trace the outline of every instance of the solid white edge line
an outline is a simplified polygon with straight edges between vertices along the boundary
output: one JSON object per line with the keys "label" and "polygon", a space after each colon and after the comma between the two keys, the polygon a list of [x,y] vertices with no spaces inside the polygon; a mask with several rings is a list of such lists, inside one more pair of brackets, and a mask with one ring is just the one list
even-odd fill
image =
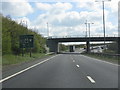
{"label": "solid white edge line", "polygon": [[79,65],[75,65],[78,67],[79,67]]}
{"label": "solid white edge line", "polygon": [[95,81],[89,76],[86,77],[90,80],[91,83],[95,83]]}
{"label": "solid white edge line", "polygon": [[30,69],[43,63],[59,55],[55,55],[55,56],[49,58],[45,60],[31,66],[27,68],[16,73],[5,78],[0,80],[0,84],[1,83],[9,79],[22,73]]}

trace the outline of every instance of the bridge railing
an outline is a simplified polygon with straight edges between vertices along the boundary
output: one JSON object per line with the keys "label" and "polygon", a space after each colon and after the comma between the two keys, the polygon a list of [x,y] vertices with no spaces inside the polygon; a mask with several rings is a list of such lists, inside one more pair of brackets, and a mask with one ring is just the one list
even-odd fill
{"label": "bridge railing", "polygon": [[[76,37],[80,38],[78,37],[84,38],[87,36],[84,35],[74,35],[70,36],[50,36],[46,38],[78,38]],[[118,37],[119,36],[115,34],[113,35],[106,35],[105,37]],[[91,35],[90,37],[104,37],[103,35]],[[89,37],[88,35],[87,38],[89,38]]]}

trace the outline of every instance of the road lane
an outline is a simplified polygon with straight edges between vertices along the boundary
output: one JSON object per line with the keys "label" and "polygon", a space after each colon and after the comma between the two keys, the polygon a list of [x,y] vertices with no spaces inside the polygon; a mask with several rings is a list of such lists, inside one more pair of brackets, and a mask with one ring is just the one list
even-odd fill
{"label": "road lane", "polygon": [[[112,65],[108,64],[107,65],[103,63],[88,58],[81,55],[76,55],[62,54],[53,58],[48,61],[33,68],[23,73],[8,80],[4,82],[3,83],[3,88],[95,88],[107,88],[105,87],[112,88],[117,88],[117,81],[118,79],[117,74],[118,76],[117,70],[117,66]],[[89,82],[93,80],[92,79],[96,82],[95,83]],[[78,66],[79,64],[79,67],[76,67],[76,65]],[[75,62],[72,61],[74,60]]]}
{"label": "road lane", "polygon": [[39,65],[44,63],[53,58],[57,56],[52,56],[54,57],[51,57],[40,62],[26,68],[22,70],[21,70],[18,72],[6,77],[1,80],[0,79],[0,83],[5,81],[20,74],[29,70],[30,69],[31,69]]}
{"label": "road lane", "polygon": [[78,63],[81,68],[82,68],[81,71],[82,72],[87,76],[87,75],[93,77],[95,79],[96,83],[93,87],[98,88],[104,88],[102,87],[107,88],[117,88],[118,86],[118,66],[113,64],[106,63],[101,61],[99,61],[96,59],[91,58],[81,55],[73,55],[73,57],[76,61],[77,65]]}
{"label": "road lane", "polygon": [[3,87],[12,88],[22,88],[20,87],[27,88],[79,88],[86,87],[84,88],[90,87],[91,87],[91,86],[86,77],[82,75],[83,74],[79,72],[76,67],[73,63],[71,58],[70,55],[60,55],[48,61],[43,64],[37,66],[17,76],[4,82],[3,83]]}

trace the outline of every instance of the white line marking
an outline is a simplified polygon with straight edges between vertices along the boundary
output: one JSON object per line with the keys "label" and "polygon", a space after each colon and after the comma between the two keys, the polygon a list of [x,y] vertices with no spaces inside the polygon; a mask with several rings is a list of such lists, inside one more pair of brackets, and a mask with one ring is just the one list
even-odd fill
{"label": "white line marking", "polygon": [[95,83],[95,81],[89,76],[86,77],[92,82],[90,83]]}
{"label": "white line marking", "polygon": [[79,67],[79,65],[75,65],[78,67]]}
{"label": "white line marking", "polygon": [[22,73],[30,69],[43,63],[59,55],[55,55],[55,56],[49,58],[45,60],[31,66],[27,68],[16,73],[5,78],[0,80],[0,84],[1,83],[9,79]]}

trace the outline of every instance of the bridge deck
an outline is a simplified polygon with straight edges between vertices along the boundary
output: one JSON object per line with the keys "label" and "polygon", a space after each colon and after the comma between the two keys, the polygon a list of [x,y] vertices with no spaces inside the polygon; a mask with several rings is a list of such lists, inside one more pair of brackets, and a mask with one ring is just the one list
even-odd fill
{"label": "bridge deck", "polygon": [[[89,37],[91,38],[87,37],[71,37],[67,38],[49,38],[46,40],[52,40],[58,42],[80,42],[93,41],[104,41],[104,37]],[[105,37],[105,41],[118,41],[116,40],[120,39],[120,37]]]}

